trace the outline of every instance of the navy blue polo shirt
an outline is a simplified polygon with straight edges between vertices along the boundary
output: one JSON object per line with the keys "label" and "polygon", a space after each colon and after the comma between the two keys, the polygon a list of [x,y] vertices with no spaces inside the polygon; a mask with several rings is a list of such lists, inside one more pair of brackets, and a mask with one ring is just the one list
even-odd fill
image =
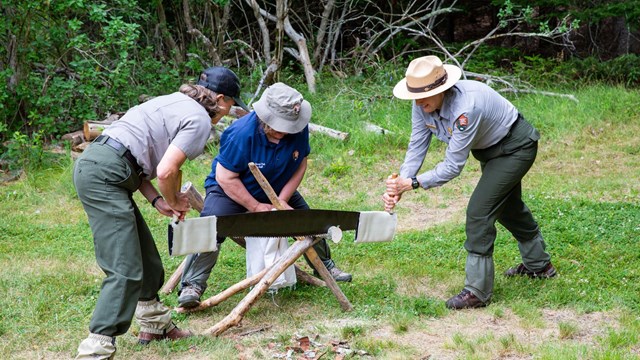
{"label": "navy blue polo shirt", "polygon": [[254,111],[232,123],[221,135],[219,153],[212,162],[212,170],[205,181],[205,188],[220,184],[215,180],[216,168],[218,163],[228,170],[239,174],[241,180],[248,191],[253,197],[262,202],[268,202],[267,198],[260,186],[250,171],[248,166],[249,162],[254,162],[278,195],[282,189],[291,178],[300,165],[303,159],[309,155],[310,151],[308,126],[298,133],[285,135],[278,144],[269,142],[260,124],[260,120]]}

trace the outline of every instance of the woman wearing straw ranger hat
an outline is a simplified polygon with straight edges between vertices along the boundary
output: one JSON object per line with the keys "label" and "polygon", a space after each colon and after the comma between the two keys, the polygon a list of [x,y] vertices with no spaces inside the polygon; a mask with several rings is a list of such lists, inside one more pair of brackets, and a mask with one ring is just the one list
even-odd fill
{"label": "woman wearing straw ranger hat", "polygon": [[[396,178],[389,177],[386,181],[386,192],[383,196],[386,210],[392,210],[404,192],[421,188],[425,190],[445,184],[460,174],[470,153],[481,163],[482,174],[468,204],[466,215],[466,240],[464,245],[467,252],[465,286],[459,294],[447,300],[446,307],[453,309],[485,307],[490,302],[494,281],[493,247],[496,236],[496,221],[508,229],[518,242],[522,263],[504,272],[507,277],[523,275],[535,278],[549,278],[556,275],[556,271],[550,261],[550,256],[545,250],[545,243],[538,225],[529,209],[522,200],[521,181],[534,162],[537,152],[539,133],[518,111],[510,102],[488,86],[480,82],[469,80],[460,80],[461,69],[453,65],[443,64],[437,56],[425,56],[413,60],[408,66],[405,77],[393,89],[394,97],[413,101],[412,116],[412,133],[404,161]],[[426,172],[418,173],[434,136],[447,144],[444,160]]]}

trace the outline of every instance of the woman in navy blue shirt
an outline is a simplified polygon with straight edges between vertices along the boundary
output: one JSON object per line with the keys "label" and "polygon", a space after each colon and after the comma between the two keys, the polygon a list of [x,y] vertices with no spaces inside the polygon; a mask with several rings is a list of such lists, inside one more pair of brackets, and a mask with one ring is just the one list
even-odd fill
{"label": "woman in navy blue shirt", "polygon": [[[253,161],[267,179],[281,201],[288,209],[309,209],[308,205],[297,189],[303,179],[307,166],[307,158],[310,152],[308,123],[311,117],[311,106],[298,91],[282,83],[276,83],[265,90],[259,101],[254,104],[254,111],[237,120],[223,132],[220,142],[220,150],[212,164],[212,170],[205,182],[206,195],[201,216],[217,216],[248,212],[272,211],[273,206],[259,184],[249,170],[248,164]],[[188,257],[182,278],[180,294],[178,299],[180,307],[194,307],[199,305],[201,296],[207,286],[207,281],[218,257],[220,245],[214,252],[194,254]],[[352,276],[340,270],[331,259],[330,250],[324,239],[313,246],[324,264],[336,281],[351,281]],[[221,244],[226,238],[218,236],[217,241]]]}

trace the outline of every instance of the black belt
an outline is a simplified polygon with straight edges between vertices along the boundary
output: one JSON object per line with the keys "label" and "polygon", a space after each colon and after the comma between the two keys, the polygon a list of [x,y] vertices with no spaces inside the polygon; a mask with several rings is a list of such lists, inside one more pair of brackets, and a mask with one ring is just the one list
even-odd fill
{"label": "black belt", "polygon": [[137,176],[143,176],[143,170],[141,166],[137,162],[136,158],[132,154],[130,150],[125,148],[125,146],[117,140],[106,135],[99,135],[95,140],[95,142],[99,142],[107,145],[119,152],[123,149],[127,149],[120,155],[125,158],[131,165],[133,170],[139,175]]}

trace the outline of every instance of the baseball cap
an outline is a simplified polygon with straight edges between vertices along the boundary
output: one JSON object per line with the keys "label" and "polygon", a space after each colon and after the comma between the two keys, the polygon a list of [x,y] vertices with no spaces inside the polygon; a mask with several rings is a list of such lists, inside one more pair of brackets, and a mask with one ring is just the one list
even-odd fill
{"label": "baseball cap", "polygon": [[205,87],[210,90],[233,98],[236,105],[241,107],[247,111],[250,111],[245,103],[240,99],[240,83],[238,77],[234,72],[227,68],[218,66],[208,68],[202,72],[197,83],[197,84]]}

